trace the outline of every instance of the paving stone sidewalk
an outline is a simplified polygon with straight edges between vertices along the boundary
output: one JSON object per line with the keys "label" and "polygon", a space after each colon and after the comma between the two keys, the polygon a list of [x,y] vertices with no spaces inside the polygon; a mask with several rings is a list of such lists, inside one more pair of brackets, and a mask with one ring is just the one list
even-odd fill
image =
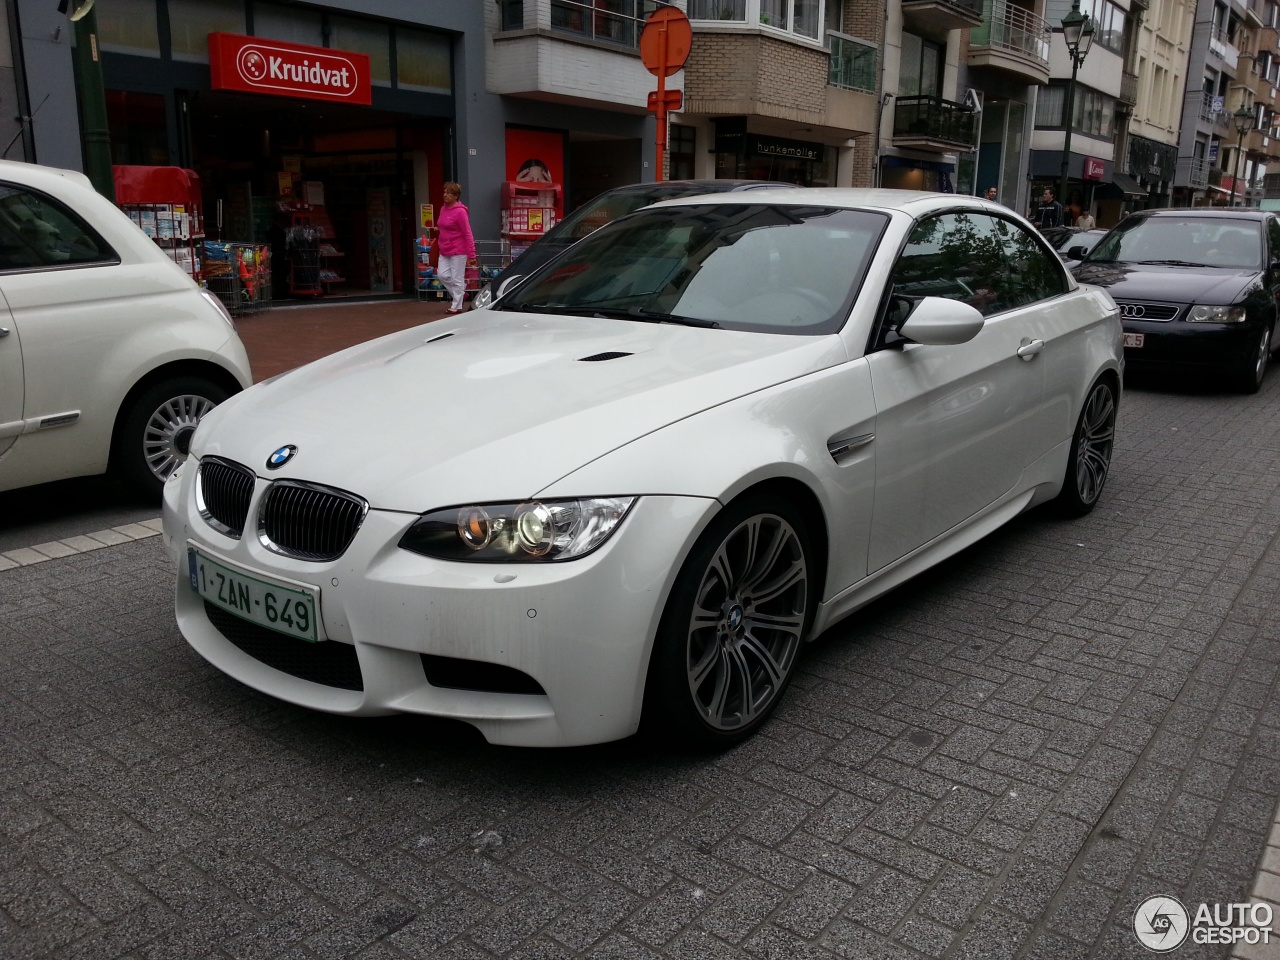
{"label": "paving stone sidewalk", "polygon": [[[417,718],[353,720],[313,714],[267,699],[215,672],[181,640],[172,622],[173,577],[156,536],[0,570],[0,956],[19,958],[698,958],[1011,958],[1047,960],[1150,957],[1131,929],[1135,906],[1157,893],[1194,904],[1243,901],[1258,880],[1280,793],[1280,605],[1280,375],[1257,396],[1130,390],[1122,408],[1114,471],[1100,508],[1076,523],[1031,514],[879,602],[818,641],[777,717],[755,740],[718,757],[661,754],[633,742],[560,752],[491,748],[464,727]],[[1169,956],[1226,958],[1231,948],[1187,942]]]}

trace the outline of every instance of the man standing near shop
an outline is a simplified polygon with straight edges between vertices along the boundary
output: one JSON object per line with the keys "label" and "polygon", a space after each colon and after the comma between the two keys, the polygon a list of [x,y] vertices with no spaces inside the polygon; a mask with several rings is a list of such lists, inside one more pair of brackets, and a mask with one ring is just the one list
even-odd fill
{"label": "man standing near shop", "polygon": [[1035,220],[1036,226],[1042,230],[1053,227],[1063,226],[1063,207],[1056,197],[1056,190],[1052,187],[1046,187],[1043,192],[1042,199]]}

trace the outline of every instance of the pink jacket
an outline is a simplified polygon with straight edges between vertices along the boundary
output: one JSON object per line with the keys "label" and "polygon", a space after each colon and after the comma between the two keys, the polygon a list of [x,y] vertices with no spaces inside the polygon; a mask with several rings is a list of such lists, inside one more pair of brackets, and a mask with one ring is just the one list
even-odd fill
{"label": "pink jacket", "polygon": [[443,205],[437,220],[439,256],[465,255],[469,257],[476,257],[476,247],[469,221],[468,208],[461,201]]}

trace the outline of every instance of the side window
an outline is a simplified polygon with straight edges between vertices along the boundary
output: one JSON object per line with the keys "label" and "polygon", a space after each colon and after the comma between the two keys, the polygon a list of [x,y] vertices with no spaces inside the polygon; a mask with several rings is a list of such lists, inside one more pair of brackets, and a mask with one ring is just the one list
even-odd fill
{"label": "side window", "polygon": [[1043,245],[1031,232],[1012,222],[1002,220],[998,222],[1006,238],[1006,261],[1000,275],[1002,309],[1011,309],[1059,295],[1066,291],[1067,283],[1059,258],[1044,249]]}
{"label": "side window", "polygon": [[1280,218],[1274,217],[1268,217],[1267,223],[1268,245],[1268,263],[1264,265],[1269,268],[1271,264],[1280,259]]}
{"label": "side window", "polygon": [[976,213],[950,213],[920,221],[914,228],[892,272],[891,279],[895,296],[915,297],[933,296],[957,300],[969,304],[986,316],[1011,308],[1005,294],[1010,246],[1006,222],[986,214]]}
{"label": "side window", "polygon": [[116,261],[116,255],[101,237],[76,214],[48,196],[12,184],[0,184],[0,270],[29,269]]}

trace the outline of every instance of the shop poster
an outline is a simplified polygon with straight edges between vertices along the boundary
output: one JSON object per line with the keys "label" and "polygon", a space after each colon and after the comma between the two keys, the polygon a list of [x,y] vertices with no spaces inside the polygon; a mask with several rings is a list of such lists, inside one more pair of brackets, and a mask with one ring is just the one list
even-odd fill
{"label": "shop poster", "polygon": [[369,253],[369,281],[371,290],[386,292],[392,291],[390,216],[389,191],[385,188],[373,188],[367,190],[366,197],[369,231],[368,247]]}
{"label": "shop poster", "polygon": [[429,231],[434,225],[434,205],[429,203],[420,204],[420,234],[425,235],[429,235]]}
{"label": "shop poster", "polygon": [[506,180],[533,183],[544,182],[558,184],[564,184],[564,137],[562,133],[514,128],[507,128],[506,133]]}

